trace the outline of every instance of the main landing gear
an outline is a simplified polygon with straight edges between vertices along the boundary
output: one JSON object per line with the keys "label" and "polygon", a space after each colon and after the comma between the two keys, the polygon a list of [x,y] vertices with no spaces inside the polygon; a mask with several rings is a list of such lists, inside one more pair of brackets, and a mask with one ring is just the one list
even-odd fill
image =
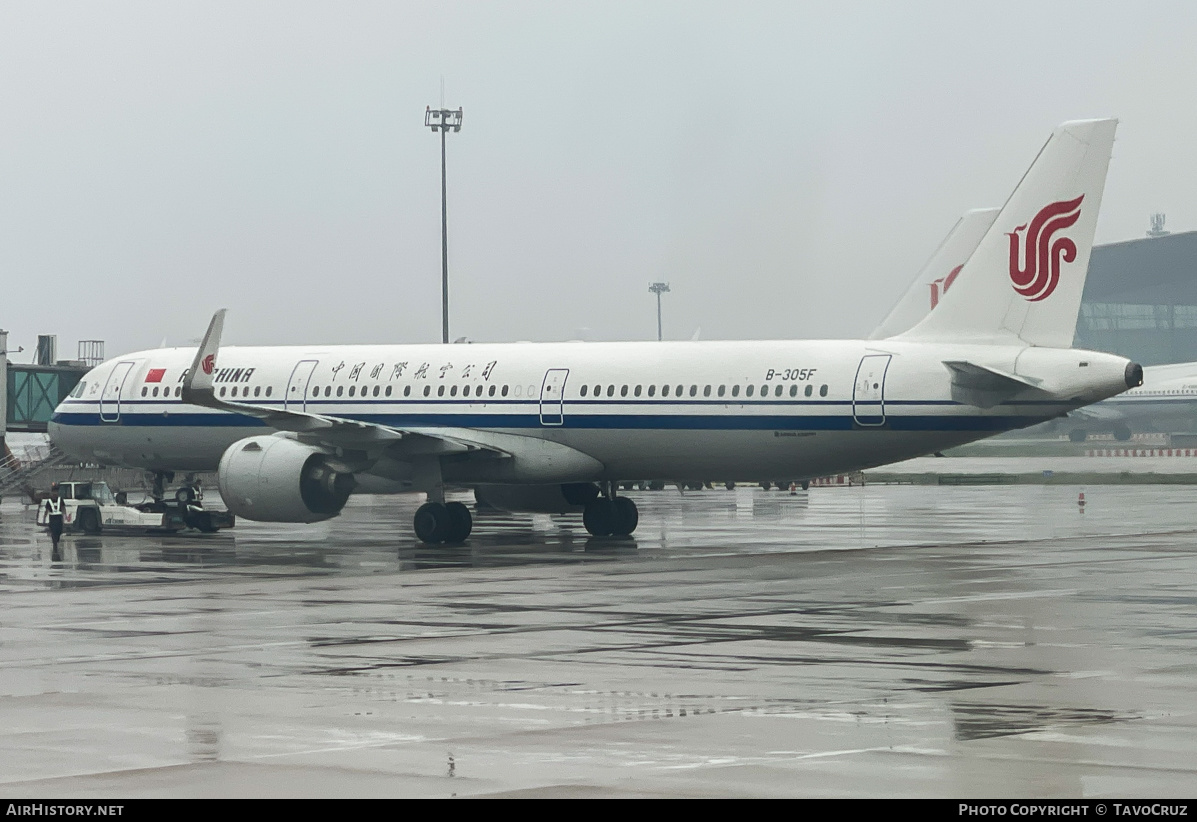
{"label": "main landing gear", "polygon": [[[432,498],[417,509],[413,524],[417,539],[426,544],[460,544],[468,538],[472,529],[471,513],[465,504],[458,502],[443,502],[443,493],[435,489],[428,495]],[[636,530],[639,518],[637,506],[631,499],[616,495],[616,485],[612,482],[603,482],[600,491],[589,485],[589,490],[596,495],[584,503],[583,524],[592,536],[629,536]]]}
{"label": "main landing gear", "polygon": [[472,518],[467,506],[459,502],[427,502],[417,509],[414,519],[414,526],[417,537],[426,544],[461,543],[467,539],[472,529]]}
{"label": "main landing gear", "polygon": [[612,482],[604,482],[602,494],[586,502],[583,514],[583,523],[587,531],[594,536],[630,536],[638,526],[638,508],[630,498],[616,496],[616,484]]}

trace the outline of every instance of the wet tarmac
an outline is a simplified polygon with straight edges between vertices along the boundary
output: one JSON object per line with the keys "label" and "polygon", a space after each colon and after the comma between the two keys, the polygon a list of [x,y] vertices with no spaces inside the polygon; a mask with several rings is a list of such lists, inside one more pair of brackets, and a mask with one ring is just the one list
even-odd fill
{"label": "wet tarmac", "polygon": [[57,560],[28,510],[10,501],[0,511],[0,797],[600,796],[727,797],[1191,797],[1197,775],[1197,486],[1062,486],[817,488],[797,495],[756,489],[634,493],[642,519],[634,539],[589,539],[575,517],[481,516],[467,546],[419,547],[409,529],[417,498],[356,497],[339,520],[314,526],[240,525],[217,535],[68,537]]}

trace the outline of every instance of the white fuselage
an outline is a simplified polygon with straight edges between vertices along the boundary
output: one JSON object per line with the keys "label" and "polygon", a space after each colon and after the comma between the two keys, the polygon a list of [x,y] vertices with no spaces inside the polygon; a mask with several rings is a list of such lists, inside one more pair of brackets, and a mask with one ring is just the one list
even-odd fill
{"label": "white fuselage", "polygon": [[[497,432],[554,441],[588,455],[602,465],[597,474],[576,479],[802,479],[881,465],[1041,422],[1125,390],[1125,358],[1086,351],[1013,346],[834,340],[828,341],[500,344],[221,348],[213,383],[218,399],[375,424],[400,430],[448,428]],[[178,391],[195,349],[161,349],[115,358],[93,369],[56,411],[49,429],[54,442],[77,459],[163,471],[211,471],[232,442],[272,431],[252,416],[182,403]],[[946,360],[962,360],[1032,379],[1051,392],[1020,394],[986,409],[956,401]],[[470,462],[444,461],[445,480],[463,483],[486,480],[471,476]]]}

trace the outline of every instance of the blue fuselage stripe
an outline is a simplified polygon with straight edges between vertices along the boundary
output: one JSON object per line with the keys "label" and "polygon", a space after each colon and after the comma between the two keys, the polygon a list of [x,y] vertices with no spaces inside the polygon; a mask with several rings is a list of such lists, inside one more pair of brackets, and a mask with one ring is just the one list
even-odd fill
{"label": "blue fuselage stripe", "polygon": [[[807,415],[747,414],[589,414],[567,413],[563,416],[533,413],[482,413],[465,411],[453,413],[370,413],[364,411],[336,414],[340,417],[398,429],[441,426],[471,428],[514,429],[677,430],[773,430],[816,431],[853,430],[857,425],[852,413]],[[102,421],[98,412],[61,412],[54,415],[53,421],[62,426],[135,427],[197,427],[218,428],[267,426],[261,419],[236,413],[132,412],[123,409],[118,421]],[[889,415],[884,418],[885,427],[891,430],[920,431],[999,431],[1026,426],[1042,421],[1043,417],[1022,415]],[[865,422],[881,422],[881,417],[860,417]]]}

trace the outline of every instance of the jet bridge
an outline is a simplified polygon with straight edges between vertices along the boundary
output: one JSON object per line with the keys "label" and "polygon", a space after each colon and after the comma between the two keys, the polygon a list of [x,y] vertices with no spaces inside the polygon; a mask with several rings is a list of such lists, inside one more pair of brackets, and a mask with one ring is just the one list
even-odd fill
{"label": "jet bridge", "polygon": [[14,363],[9,359],[7,347],[7,332],[0,329],[0,396],[0,443],[7,432],[44,433],[48,431],[48,423],[57,405],[73,390],[80,380],[95,363],[83,360],[54,363],[54,339],[48,334],[39,339],[37,363]]}

